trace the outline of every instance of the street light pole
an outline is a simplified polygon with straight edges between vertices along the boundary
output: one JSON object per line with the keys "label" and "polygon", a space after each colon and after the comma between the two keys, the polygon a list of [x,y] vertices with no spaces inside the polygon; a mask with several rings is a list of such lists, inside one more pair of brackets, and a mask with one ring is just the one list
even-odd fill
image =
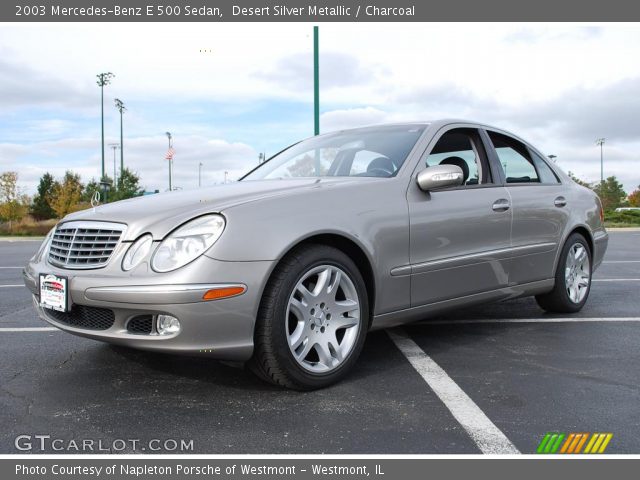
{"label": "street light pole", "polygon": [[103,92],[104,90],[104,86],[109,84],[111,80],[115,75],[110,72],[105,72],[97,75],[97,84],[101,89],[101,158],[102,156],[101,171],[102,177],[106,176],[105,175],[105,162],[104,139],[104,96]]}
{"label": "street light pole", "polygon": [[[319,27],[314,25],[313,36],[314,52],[313,56],[314,68],[314,135],[319,135],[320,131],[320,117],[319,94]],[[314,158],[315,175],[320,176],[321,168],[320,151],[316,148]]]}
{"label": "street light pole", "polygon": [[319,27],[315,25],[313,30],[314,36],[313,35],[314,43],[314,81],[314,135],[319,135],[320,131],[320,127],[319,122],[320,118],[319,99]]}
{"label": "street light pole", "polygon": [[120,170],[121,176],[124,169],[123,152],[123,114],[126,109],[123,103],[120,99],[116,98],[115,101],[115,105],[120,113]]}
{"label": "street light pole", "polygon": [[603,137],[596,140],[596,145],[600,145],[601,169],[601,185],[604,181],[603,164],[603,146],[606,140],[607,139]]}
{"label": "street light pole", "polygon": [[201,162],[199,163],[198,178],[198,186],[200,189],[201,185],[201,176],[203,163]]}
{"label": "street light pole", "polygon": [[557,155],[551,154],[549,155],[548,156],[548,157],[551,161],[555,163],[556,161]]}
{"label": "street light pole", "polygon": [[228,183],[227,182],[228,175],[228,171],[225,171],[224,174],[224,184]]}
{"label": "street light pole", "polygon": [[117,188],[117,178],[116,157],[116,150],[121,146],[117,143],[112,143],[108,146],[113,149],[113,171],[114,173],[113,182],[114,192]]}
{"label": "street light pole", "polygon": [[172,136],[170,132],[166,132],[166,133],[168,140],[168,146],[169,150],[168,153],[169,159],[168,157],[169,163],[169,191],[172,191],[172,155],[170,149],[171,151],[172,143]]}

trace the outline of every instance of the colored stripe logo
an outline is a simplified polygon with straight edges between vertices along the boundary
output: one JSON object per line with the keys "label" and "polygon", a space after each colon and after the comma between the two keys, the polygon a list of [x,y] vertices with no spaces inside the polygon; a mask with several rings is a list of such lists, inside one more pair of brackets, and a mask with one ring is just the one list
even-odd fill
{"label": "colored stripe logo", "polygon": [[613,436],[613,433],[570,433],[568,434],[556,432],[548,432],[543,437],[536,451],[539,454],[600,454],[604,453]]}

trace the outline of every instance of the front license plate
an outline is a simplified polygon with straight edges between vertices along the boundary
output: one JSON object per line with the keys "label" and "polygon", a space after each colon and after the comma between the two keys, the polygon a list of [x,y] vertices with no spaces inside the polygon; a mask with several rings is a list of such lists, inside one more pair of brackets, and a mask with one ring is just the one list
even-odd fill
{"label": "front license plate", "polygon": [[40,304],[42,307],[51,309],[62,312],[66,312],[68,308],[67,295],[67,279],[63,277],[59,277],[51,274],[40,275]]}

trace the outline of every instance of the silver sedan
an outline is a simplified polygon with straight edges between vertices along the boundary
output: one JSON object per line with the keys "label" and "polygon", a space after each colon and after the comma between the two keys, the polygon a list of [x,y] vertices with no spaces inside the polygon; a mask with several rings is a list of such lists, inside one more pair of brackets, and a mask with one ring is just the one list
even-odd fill
{"label": "silver sedan", "polygon": [[423,319],[459,307],[531,295],[546,312],[577,313],[588,299],[593,270],[600,265],[608,242],[600,201],[593,192],[576,184],[535,148],[512,134],[490,126],[455,120],[442,121],[378,126],[336,132],[304,140],[279,153],[234,183],[191,191],[172,192],[119,202],[71,214],[57,224],[24,270],[25,283],[32,292],[35,308],[44,320],[69,333],[135,348],[247,362],[253,371],[270,382],[296,389],[315,389],[334,383],[354,367],[368,331]]}

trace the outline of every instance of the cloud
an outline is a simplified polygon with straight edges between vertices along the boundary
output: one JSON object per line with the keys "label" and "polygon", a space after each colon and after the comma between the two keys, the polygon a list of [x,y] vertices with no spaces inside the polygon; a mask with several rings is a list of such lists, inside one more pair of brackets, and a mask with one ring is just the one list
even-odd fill
{"label": "cloud", "polygon": [[[320,81],[323,89],[330,89],[344,87],[360,86],[374,82],[380,74],[384,72],[384,68],[379,66],[365,65],[354,55],[331,51],[322,53],[320,68]],[[309,53],[300,52],[279,59],[271,70],[255,73],[256,77],[289,89],[309,92],[313,91],[313,68],[312,57]]]}
{"label": "cloud", "polygon": [[602,27],[596,26],[579,26],[566,30],[562,30],[546,28],[543,29],[526,27],[509,33],[504,36],[504,42],[511,44],[528,44],[546,41],[580,41],[593,39],[602,35],[603,31]]}
{"label": "cloud", "polygon": [[322,131],[326,132],[369,125],[383,123],[389,119],[388,113],[373,107],[366,107],[364,108],[342,109],[329,111],[322,114],[320,120]]}
{"label": "cloud", "polygon": [[10,108],[34,106],[50,107],[86,108],[87,103],[95,102],[95,95],[90,95],[88,91],[73,83],[56,77],[55,73],[46,74],[24,65],[0,59],[0,108]]}
{"label": "cloud", "polygon": [[[101,162],[100,153],[96,153],[95,140],[82,138],[36,143],[28,146],[5,144],[0,144],[0,149],[11,157],[3,155],[0,165],[0,171],[13,170],[18,171],[20,185],[25,187],[28,192],[33,193],[41,176],[48,171],[58,178],[68,169],[80,174],[84,183],[100,176]],[[234,180],[254,167],[258,160],[258,154],[254,149],[245,144],[193,135],[181,137],[174,147],[176,151],[173,164],[173,186],[184,189],[194,188],[198,187],[198,167],[202,162],[202,186],[223,182],[227,170],[229,180]],[[136,172],[141,176],[141,184],[151,191],[156,190],[165,191],[168,187],[168,162],[165,158],[167,147],[167,139],[163,136],[129,138],[125,144],[124,166]],[[108,176],[113,177],[114,160],[113,151],[106,147],[105,158],[105,169]],[[72,164],[63,161],[73,151],[79,152],[84,161]],[[116,153],[116,168],[119,172],[120,160],[119,149]],[[105,144],[115,142],[115,138],[107,138]]]}
{"label": "cloud", "polygon": [[593,142],[596,138],[606,136],[621,142],[638,140],[640,129],[638,122],[640,118],[640,77],[622,80],[600,88],[590,89],[583,87],[575,89],[542,103],[528,105],[523,108],[513,108],[504,109],[500,116],[510,118],[522,126],[543,127],[555,126],[556,130],[572,142],[576,143]]}

